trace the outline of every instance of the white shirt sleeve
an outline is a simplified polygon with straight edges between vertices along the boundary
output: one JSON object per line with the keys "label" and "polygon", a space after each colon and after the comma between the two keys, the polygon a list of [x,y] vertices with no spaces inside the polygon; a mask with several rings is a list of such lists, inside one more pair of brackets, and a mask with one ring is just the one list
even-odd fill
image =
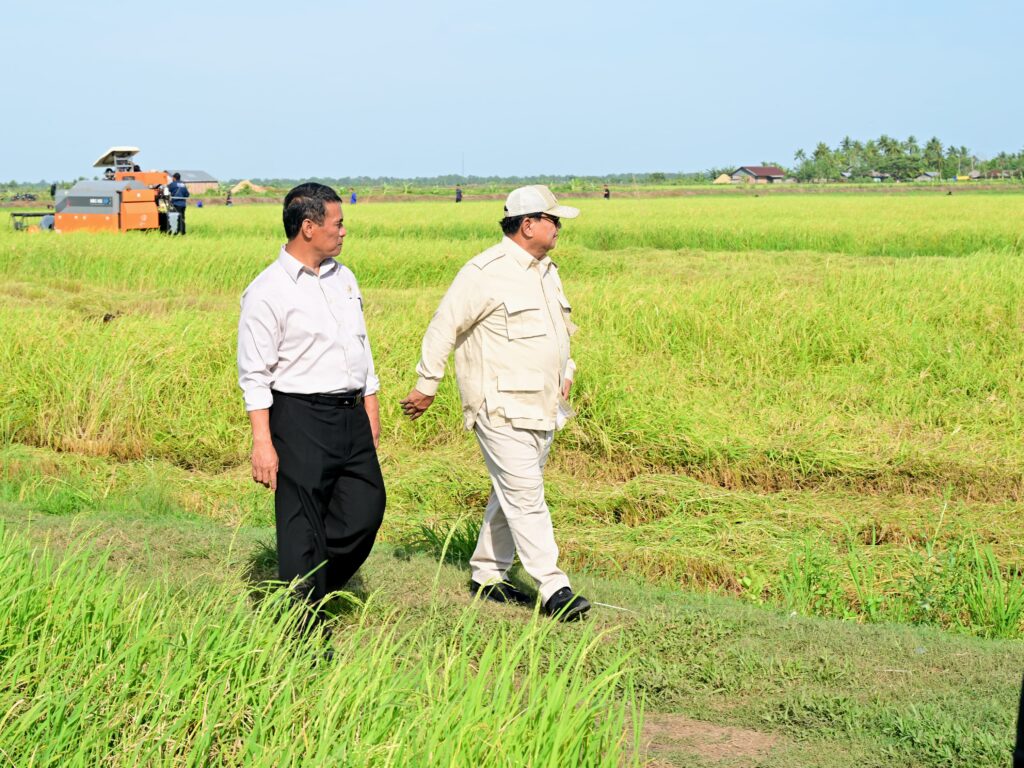
{"label": "white shirt sleeve", "polygon": [[380,384],[379,379],[375,372],[375,367],[369,335],[367,332],[365,340],[368,363],[366,382],[364,396],[368,396],[376,394],[380,388]]}
{"label": "white shirt sleeve", "polygon": [[265,298],[247,295],[242,296],[239,326],[237,360],[240,387],[243,391],[246,410],[250,411],[270,408],[273,403],[271,388],[273,377],[278,361],[278,351],[280,340],[279,324],[270,302]]}

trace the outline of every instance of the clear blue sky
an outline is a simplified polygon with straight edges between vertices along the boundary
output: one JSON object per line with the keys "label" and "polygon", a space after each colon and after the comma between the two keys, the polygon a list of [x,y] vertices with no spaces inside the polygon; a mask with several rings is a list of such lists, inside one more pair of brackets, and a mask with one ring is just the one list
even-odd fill
{"label": "clear blue sky", "polygon": [[58,1],[7,6],[0,17],[0,48],[6,73],[0,82],[0,180],[68,179],[97,173],[90,165],[111,144],[139,145],[142,167],[204,169],[219,178],[337,176],[427,176],[463,172],[475,175],[594,174],[634,171],[687,171],[773,160],[790,163],[795,150],[823,140],[834,146],[845,133],[864,140],[885,133],[966,145],[983,157],[1024,148],[1024,101],[1019,96],[1024,49],[1014,38],[1024,26],[1024,4],[1008,1],[868,0],[859,3],[755,0],[508,3],[437,0],[433,2],[275,2],[226,0],[118,3]]}

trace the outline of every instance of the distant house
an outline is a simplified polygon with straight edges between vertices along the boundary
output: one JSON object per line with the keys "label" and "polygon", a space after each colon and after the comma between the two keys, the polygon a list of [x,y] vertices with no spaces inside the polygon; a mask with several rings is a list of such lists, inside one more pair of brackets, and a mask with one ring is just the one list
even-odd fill
{"label": "distant house", "polygon": [[772,166],[742,166],[735,170],[731,175],[732,181],[739,182],[764,184],[781,182],[785,176],[785,172],[780,168]]}
{"label": "distant house", "polygon": [[918,182],[922,182],[937,181],[941,180],[941,174],[938,172],[925,172],[914,178],[914,181]]}
{"label": "distant house", "polygon": [[1006,179],[1013,178],[1013,172],[1008,170],[990,170],[984,174],[984,177],[988,179]]}
{"label": "distant house", "polygon": [[192,195],[198,195],[211,189],[216,190],[219,186],[219,182],[209,174],[203,171],[197,170],[170,170],[169,174],[178,173],[181,175],[181,180]]}
{"label": "distant house", "polygon": [[266,188],[255,184],[250,180],[246,179],[239,182],[231,188],[231,193],[236,195],[242,192],[249,192],[258,193],[265,192]]}
{"label": "distant house", "polygon": [[717,177],[713,180],[712,184],[727,184],[732,183],[733,179],[729,174],[723,173]]}
{"label": "distant house", "polygon": [[871,179],[875,182],[880,182],[888,180],[891,178],[891,174],[875,171],[873,170],[869,175]]}
{"label": "distant house", "polygon": [[972,170],[968,175],[969,180],[977,180],[983,177],[982,171],[977,170]]}

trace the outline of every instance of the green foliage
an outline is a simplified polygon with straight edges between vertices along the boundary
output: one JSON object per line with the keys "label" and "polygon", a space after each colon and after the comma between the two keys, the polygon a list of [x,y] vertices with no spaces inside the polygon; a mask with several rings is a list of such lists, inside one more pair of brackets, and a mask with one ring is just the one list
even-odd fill
{"label": "green foliage", "polygon": [[463,519],[449,522],[440,522],[430,525],[420,525],[419,535],[409,540],[407,549],[412,552],[419,552],[428,554],[439,561],[459,565],[468,565],[477,544],[480,523],[474,519]]}
{"label": "green foliage", "polygon": [[0,562],[4,562],[0,634],[0,699],[3,703],[0,751],[14,765],[380,765],[382,759],[393,765],[563,765],[610,766],[638,764],[631,730],[640,725],[623,662],[611,662],[598,674],[588,674],[588,658],[605,639],[584,627],[571,639],[551,637],[558,624],[536,616],[524,626],[480,633],[476,608],[407,625],[395,614],[383,631],[370,623],[369,605],[332,635],[333,659],[323,658],[324,635],[296,633],[301,609],[290,602],[288,589],[273,591],[255,605],[231,587],[184,594],[157,582],[142,589],[108,567],[111,551],[75,550],[58,560],[48,549],[36,554],[0,528]]}
{"label": "green foliage", "polygon": [[879,138],[863,142],[845,137],[834,150],[821,141],[810,157],[800,148],[793,157],[798,164],[793,175],[801,181],[840,181],[844,172],[854,179],[869,179],[873,173],[886,174],[889,179],[897,181],[911,181],[924,172],[939,172],[942,178],[949,179],[973,170],[1006,172],[1014,177],[1024,178],[1024,151],[1014,154],[1003,152],[986,162],[971,153],[967,147],[950,145],[944,152],[942,141],[933,136],[922,149],[915,136],[911,136],[902,142],[883,134]]}

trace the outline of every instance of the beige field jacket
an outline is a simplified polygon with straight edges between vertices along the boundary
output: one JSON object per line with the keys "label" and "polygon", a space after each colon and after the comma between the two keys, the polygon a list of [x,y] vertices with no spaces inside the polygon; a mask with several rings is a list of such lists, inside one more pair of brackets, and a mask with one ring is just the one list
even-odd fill
{"label": "beige field jacket", "polygon": [[575,366],[570,357],[569,338],[577,329],[570,319],[571,308],[559,279],[556,265],[547,257],[538,261],[508,237],[472,259],[460,270],[438,307],[424,336],[416,388],[425,395],[434,395],[444,374],[448,356],[454,348],[456,373],[466,429],[472,429],[479,411],[486,403],[490,420],[503,419],[519,428],[549,430],[560,427],[571,410],[561,397],[562,381],[574,378]]}

